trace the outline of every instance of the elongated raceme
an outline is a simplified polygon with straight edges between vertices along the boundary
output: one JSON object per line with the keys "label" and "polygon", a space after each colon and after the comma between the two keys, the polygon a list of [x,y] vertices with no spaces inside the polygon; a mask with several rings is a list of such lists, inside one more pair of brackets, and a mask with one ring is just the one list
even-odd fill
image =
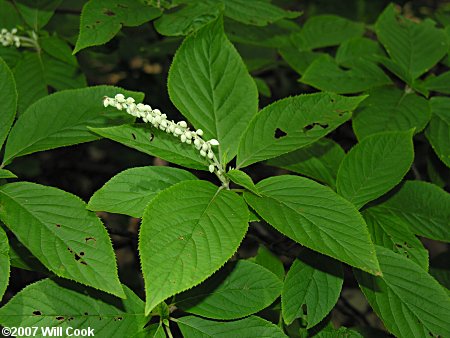
{"label": "elongated raceme", "polygon": [[220,144],[216,139],[211,139],[206,141],[202,138],[203,132],[200,128],[192,132],[185,121],[174,122],[168,119],[166,114],[161,113],[160,109],[152,109],[149,105],[140,103],[136,104],[134,99],[131,97],[126,98],[124,95],[119,93],[114,96],[114,98],[104,96],[103,103],[105,107],[112,106],[119,110],[124,110],[129,114],[136,117],[141,118],[144,122],[152,124],[153,127],[158,128],[180,139],[181,142],[194,146],[199,151],[201,156],[206,157],[209,163],[208,169],[211,173],[215,173],[221,181],[225,187],[228,187],[228,182],[223,169],[216,157],[213,148]]}

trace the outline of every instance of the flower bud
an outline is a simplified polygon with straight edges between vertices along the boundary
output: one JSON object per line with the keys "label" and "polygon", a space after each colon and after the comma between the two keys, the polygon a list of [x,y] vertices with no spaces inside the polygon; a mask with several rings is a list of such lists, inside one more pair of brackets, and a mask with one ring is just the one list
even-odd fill
{"label": "flower bud", "polygon": [[213,159],[214,155],[215,154],[211,151],[208,151],[207,155],[209,159]]}
{"label": "flower bud", "polygon": [[116,93],[115,98],[119,103],[121,103],[125,102],[125,98],[123,94],[117,94]]}
{"label": "flower bud", "polygon": [[186,137],[183,133],[180,137],[181,142],[184,142],[182,143],[186,142]]}
{"label": "flower bud", "polygon": [[218,146],[219,144],[219,143],[216,139],[212,139],[207,142],[213,146]]}
{"label": "flower bud", "polygon": [[198,136],[202,136],[203,135],[203,131],[201,129],[197,129],[196,133]]}
{"label": "flower bud", "polygon": [[212,164],[210,165],[209,166],[209,170],[212,174],[213,173],[215,168],[213,164]]}
{"label": "flower bud", "polygon": [[180,121],[179,120],[178,125],[183,128],[187,128],[187,123],[184,121]]}
{"label": "flower bud", "polygon": [[205,142],[204,144],[203,142],[202,149],[203,151],[207,151],[209,148],[208,144]]}
{"label": "flower bud", "polygon": [[204,150],[200,150],[200,155],[204,157],[207,155],[205,151]]}

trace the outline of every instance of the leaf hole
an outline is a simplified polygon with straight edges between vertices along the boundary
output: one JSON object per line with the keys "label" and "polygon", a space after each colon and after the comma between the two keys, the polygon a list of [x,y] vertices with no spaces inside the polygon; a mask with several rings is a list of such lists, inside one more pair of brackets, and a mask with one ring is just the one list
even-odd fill
{"label": "leaf hole", "polygon": [[315,122],[313,123],[308,125],[303,128],[304,133],[305,132],[310,130],[317,126],[323,129],[325,129],[329,127],[330,126],[326,123]]}
{"label": "leaf hole", "polygon": [[88,264],[84,261],[80,261],[81,264],[87,266]]}
{"label": "leaf hole", "polygon": [[89,243],[89,241],[93,241],[96,242],[96,239],[93,237],[86,237],[85,240],[86,243]]}
{"label": "leaf hole", "polygon": [[152,133],[150,133],[150,139],[149,137],[150,142],[153,141],[154,137],[154,134]]}
{"label": "leaf hole", "polygon": [[56,227],[59,228],[62,226],[60,224],[56,224]]}
{"label": "leaf hole", "polygon": [[88,312],[84,312],[84,315],[87,316],[89,315]]}
{"label": "leaf hole", "polygon": [[274,135],[275,139],[279,139],[286,136],[288,134],[279,128],[277,128]]}
{"label": "leaf hole", "polygon": [[123,317],[117,316],[119,317],[115,317],[114,320],[115,321],[119,321],[123,320]]}
{"label": "leaf hole", "polygon": [[70,253],[73,253],[73,250],[69,247],[67,248]]}
{"label": "leaf hole", "polygon": [[114,16],[117,14],[115,13],[109,9],[106,9],[106,7],[103,11],[104,14],[108,16]]}
{"label": "leaf hole", "polygon": [[55,319],[59,321],[61,321],[65,319],[65,317],[63,316],[57,316]]}
{"label": "leaf hole", "polygon": [[84,252],[80,252],[80,256],[84,256],[86,254]]}
{"label": "leaf hole", "polygon": [[303,314],[306,315],[308,314],[307,304],[302,304],[302,308],[301,306]]}
{"label": "leaf hole", "polygon": [[41,311],[37,310],[35,310],[34,312],[33,310],[33,315],[40,316],[42,315]]}
{"label": "leaf hole", "polygon": [[131,133],[133,140],[136,140],[136,135],[133,133]]}

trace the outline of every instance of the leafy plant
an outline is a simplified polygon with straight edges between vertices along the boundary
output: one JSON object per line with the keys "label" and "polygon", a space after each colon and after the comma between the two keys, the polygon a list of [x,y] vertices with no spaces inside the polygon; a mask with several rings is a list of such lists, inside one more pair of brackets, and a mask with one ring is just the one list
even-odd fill
{"label": "leafy plant", "polygon": [[[443,6],[430,17],[413,17],[389,3],[372,25],[331,13],[311,15],[314,8],[287,1],[283,7],[265,0],[176,1],[96,0],[85,2],[0,0],[0,143],[3,159],[0,166],[0,293],[4,298],[0,313],[0,324],[7,330],[22,327],[36,328],[37,335],[44,336],[43,328],[93,329],[98,337],[339,337],[382,336],[390,333],[400,337],[450,337],[450,271],[447,244],[450,240],[450,172],[450,84],[449,80],[450,10]],[[124,154],[158,160],[162,166],[127,166],[91,195],[88,203],[70,193],[34,178],[29,182],[20,160],[53,153],[58,148],[76,145],[70,152],[103,138],[132,149]],[[118,263],[117,234],[126,238],[141,266],[129,274]],[[152,91],[134,71],[140,68],[161,86]],[[9,280],[24,273],[32,280],[19,292]],[[366,300],[356,305],[347,299],[348,291],[358,294],[353,285],[358,285]],[[109,214],[123,214],[115,233]],[[167,92],[164,71],[144,59],[153,57],[159,67],[168,66]],[[340,311],[351,318],[346,321],[331,317]],[[273,80],[278,77],[286,84],[282,92]],[[130,63],[126,71],[117,72],[124,60]],[[140,227],[124,228],[130,218]],[[433,253],[433,245],[440,245],[441,255]],[[383,323],[373,319],[372,310]]]}

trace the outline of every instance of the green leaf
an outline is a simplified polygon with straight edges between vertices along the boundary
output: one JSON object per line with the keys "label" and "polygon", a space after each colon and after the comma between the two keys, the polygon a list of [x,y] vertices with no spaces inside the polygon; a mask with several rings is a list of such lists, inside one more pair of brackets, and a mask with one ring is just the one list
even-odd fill
{"label": "green leaf", "polygon": [[50,270],[58,276],[70,279],[120,297],[125,297],[117,275],[117,267],[111,241],[103,225],[94,213],[87,211],[85,203],[76,196],[55,188],[26,182],[19,182],[4,185],[0,187],[0,218],[15,235],[22,244]]}
{"label": "green leaf", "polygon": [[269,160],[266,164],[285,169],[317,180],[326,184],[335,189],[337,172],[340,164],[345,155],[345,152],[339,144],[330,139],[323,138],[310,145],[292,152]]}
{"label": "green leaf", "polygon": [[424,85],[428,90],[442,93],[446,94],[450,94],[450,71],[441,74],[437,76],[433,76],[435,75],[429,77],[424,81]]}
{"label": "green leaf", "polygon": [[38,31],[47,24],[54,13],[55,9],[59,6],[62,1],[60,0],[14,0],[15,5],[18,11],[21,15],[26,23],[36,32]]}
{"label": "green leaf", "polygon": [[155,21],[155,29],[161,34],[167,36],[176,36],[185,35],[197,31],[205,25],[217,19],[223,9],[223,5],[219,2],[216,3],[209,1],[204,2],[200,1],[193,1],[195,2],[188,3],[183,7],[174,11],[165,12],[162,16]]}
{"label": "green leaf", "polygon": [[191,290],[185,292],[176,297],[176,306],[186,312],[213,319],[221,319],[228,320],[241,318],[253,314],[262,310],[271,304],[280,296],[283,283],[275,274],[260,265],[244,260],[240,260],[237,262],[229,263],[219,271],[200,285]]}
{"label": "green leaf", "polygon": [[234,169],[230,170],[225,174],[230,178],[230,180],[234,183],[243,187],[257,195],[259,195],[254,183],[250,176],[244,172],[240,170]]}
{"label": "green leaf", "polygon": [[338,48],[336,54],[336,63],[342,66],[350,67],[356,62],[361,59],[368,61],[375,62],[378,60],[377,56],[383,56],[384,54],[382,48],[377,41],[368,38],[362,37],[357,37],[352,39],[344,41]]}
{"label": "green leaf", "polygon": [[10,267],[9,246],[8,239],[6,234],[4,230],[0,227],[0,300],[2,299],[8,285],[10,273]]}
{"label": "green leaf", "polygon": [[12,73],[7,64],[0,58],[0,126],[0,149],[1,149],[11,127],[15,117],[17,105],[17,92],[14,78]]}
{"label": "green leaf", "polygon": [[[332,327],[327,327],[324,329],[320,331],[313,337],[317,338],[363,338],[363,336],[358,332],[354,330],[344,327],[340,326],[337,330]],[[384,332],[381,333],[384,334]]]}
{"label": "green leaf", "polygon": [[288,338],[281,329],[272,323],[256,316],[251,316],[247,318],[235,321],[224,322],[212,321],[192,316],[185,316],[187,317],[178,318],[176,321],[183,335],[190,338],[244,338],[264,337],[277,338]]}
{"label": "green leaf", "polygon": [[271,97],[271,89],[263,79],[256,77],[253,78],[257,87],[259,94],[266,97]]}
{"label": "green leaf", "polygon": [[430,122],[424,133],[441,161],[449,167],[450,167],[450,98],[446,97],[433,97],[430,101],[431,105],[432,117]]}
{"label": "green leaf", "polygon": [[305,316],[307,323],[307,330],[317,324],[330,312],[337,302],[340,294],[343,283],[343,273],[341,264],[326,256],[311,252],[306,252],[300,256],[300,259],[296,259],[287,273],[281,297],[282,303],[282,312],[284,321],[289,325],[297,318]]}
{"label": "green leaf", "polygon": [[128,215],[138,218],[142,217],[145,208],[152,199],[162,190],[182,181],[189,180],[196,180],[195,176],[189,172],[180,169],[167,167],[136,167],[124,171],[116,175],[101,188],[94,193],[87,206],[89,210],[96,211],[103,211]]}
{"label": "green leaf", "polygon": [[425,20],[420,23],[413,22],[413,21],[404,17],[399,17],[394,5],[390,4],[383,12],[378,19],[375,26],[376,33],[379,40],[384,46],[392,60],[407,76],[402,79],[409,83],[427,71],[439,61],[448,51],[449,45],[447,36],[444,30],[435,27],[435,23],[431,20]]}
{"label": "green leaf", "polygon": [[18,95],[18,102],[17,109],[19,113],[23,113],[31,104],[48,94],[44,73],[41,61],[37,53],[25,52],[13,69],[14,76]]}
{"label": "green leaf", "polygon": [[82,49],[92,46],[104,44],[112,39],[120,30],[123,26],[134,27],[156,18],[161,15],[161,10],[157,8],[151,7],[138,0],[90,0],[83,7],[80,24],[80,31],[74,51],[75,54]]}
{"label": "green leaf", "polygon": [[293,47],[286,47],[279,50],[279,52],[283,59],[287,62],[289,66],[299,74],[303,74],[310,65],[316,60],[321,57],[327,57],[328,55],[324,53],[308,51],[301,51],[297,48]]}
{"label": "green leaf", "polygon": [[225,5],[225,10],[224,15],[242,23],[252,25],[261,26],[265,26],[269,24],[285,18],[295,18],[297,17],[302,13],[293,11],[285,10],[270,3],[270,1],[262,0],[255,0],[251,1],[245,0],[222,0]]}
{"label": "green leaf", "polygon": [[143,330],[137,333],[130,338],[166,338],[166,333],[165,335],[164,329],[161,322],[159,323],[152,324],[148,326]]}
{"label": "green leaf", "polygon": [[9,238],[10,251],[9,252],[11,266],[22,269],[32,271],[37,271],[41,272],[45,274],[49,274],[49,270],[42,265],[23,244],[19,242],[15,236],[11,234]]}
{"label": "green leaf", "polygon": [[191,145],[180,142],[180,140],[165,132],[159,129],[149,127],[149,125],[135,124],[133,125],[125,125],[103,128],[88,128],[93,132],[103,137],[110,139],[147,154],[164,159],[169,162],[175,163],[193,169],[208,170],[209,162]]}
{"label": "green leaf", "polygon": [[206,139],[215,138],[220,142],[219,148],[219,159],[225,152],[229,161],[235,156],[239,140],[252,117],[256,114],[258,106],[258,95],[256,86],[238,53],[226,37],[223,31],[222,20],[220,19],[205,26],[196,33],[187,37],[175,55],[169,74],[168,83],[169,93],[172,101],[180,111],[195,127],[203,130]]}
{"label": "green leaf", "polygon": [[254,262],[264,267],[276,275],[280,280],[284,280],[285,274],[284,266],[279,257],[275,255],[268,249],[264,245],[260,245],[258,249],[257,255],[255,257]]}
{"label": "green leaf", "polygon": [[362,36],[364,32],[364,24],[351,21],[345,18],[333,15],[317,15],[309,18],[303,26],[301,32],[295,36],[296,44],[298,46],[303,50],[308,50],[339,45],[344,41],[353,38]]}
{"label": "green leaf", "polygon": [[[44,279],[27,286],[5,305],[0,310],[0,323],[4,326],[13,327],[22,326],[26,327],[53,328],[61,327],[64,334],[69,326],[74,329],[84,329],[88,327],[94,330],[95,336],[104,337],[129,337],[143,328],[148,319],[144,315],[144,304],[131,290],[124,286],[126,300],[121,300],[78,287],[63,281],[58,280]],[[36,332],[41,333],[41,329]]]}
{"label": "green leaf", "polygon": [[414,159],[413,130],[402,132],[386,132],[374,134],[365,138],[350,150],[344,158],[340,166],[338,171],[336,184],[338,193],[351,202],[359,209],[367,203],[383,195],[397,185],[403,178],[409,170]]}
{"label": "green leaf", "polygon": [[361,288],[373,309],[383,321],[388,330],[399,337],[424,337],[430,335],[446,337],[450,335],[450,324],[448,320],[448,314],[450,310],[450,299],[438,282],[424,271],[421,267],[404,257],[385,248],[377,246],[377,255],[384,277],[375,277],[359,271],[354,271]]}
{"label": "green leaf", "polygon": [[350,68],[346,69],[341,67],[330,57],[322,57],[315,60],[306,70],[301,78],[301,82],[309,85],[320,90],[334,92],[340,94],[358,93],[372,88],[390,84],[391,80],[377,65],[369,61],[362,59],[354,60]]}
{"label": "green leaf", "polygon": [[395,215],[409,226],[415,234],[429,238],[442,241],[450,242],[450,234],[448,230],[450,219],[450,194],[433,184],[421,181],[406,181],[396,193],[383,203],[377,206],[381,208],[387,213],[391,213]]}
{"label": "green leaf", "polygon": [[56,36],[49,36],[47,37],[43,37],[39,39],[39,43],[42,49],[48,54],[54,58],[59,60],[70,65],[77,66],[78,64],[76,57],[72,53],[72,51],[68,43],[62,39]]}
{"label": "green leaf", "polygon": [[244,197],[248,204],[257,211],[260,216],[279,231],[295,241],[307,247],[374,274],[380,273],[372,242],[363,219],[352,204],[335,193],[327,187],[308,179],[297,176],[284,175],[269,178],[259,182],[256,186],[262,197],[246,192],[244,193]]}
{"label": "green leaf", "polygon": [[4,169],[0,169],[0,179],[11,178],[17,178],[17,176],[15,174],[8,170]]}
{"label": "green leaf", "polygon": [[270,105],[261,110],[251,121],[240,142],[237,159],[237,169],[247,166],[254,163],[281,155],[311,144],[332,131],[351,117],[351,113],[366,96],[345,97],[330,93],[316,93],[285,98]]}
{"label": "green leaf", "polygon": [[58,92],[41,99],[29,107],[19,118],[12,129],[6,145],[4,163],[10,162],[13,158],[39,151],[95,140],[99,138],[88,130],[87,125],[99,127],[123,122],[130,119],[125,112],[119,112],[113,108],[104,108],[101,101],[103,96],[112,96],[121,91],[127,96],[133,96],[139,103],[143,98],[143,93],[124,91],[118,87],[106,86],[91,87]]}
{"label": "green leaf", "polygon": [[295,23],[289,20],[282,19],[272,24],[263,27],[259,26],[247,25],[225,17],[225,30],[227,35],[231,41],[256,46],[272,48],[282,48],[292,46],[291,38],[291,34],[299,32],[299,26]]}
{"label": "green leaf", "polygon": [[201,181],[185,181],[163,191],[149,203],[145,211],[140,231],[139,249],[146,290],[146,313],[150,312],[158,303],[175,294],[188,289],[202,282],[222,266],[236,251],[247,230],[248,224],[248,210],[243,200],[236,194],[230,191],[220,189],[209,182]]}
{"label": "green leaf", "polygon": [[362,212],[362,214],[365,220],[373,242],[377,245],[382,246],[402,255],[412,260],[426,271],[428,270],[428,252],[424,247],[420,240],[416,237],[408,226],[397,216],[390,213],[386,213],[384,209],[376,206],[367,209]]}
{"label": "green leaf", "polygon": [[418,133],[424,129],[430,118],[430,106],[428,101],[423,97],[413,93],[408,93],[394,87],[387,86],[375,89],[369,92],[369,96],[358,108],[353,119],[353,129],[358,139],[360,140],[372,134],[387,131],[406,131],[415,128],[415,133]]}

